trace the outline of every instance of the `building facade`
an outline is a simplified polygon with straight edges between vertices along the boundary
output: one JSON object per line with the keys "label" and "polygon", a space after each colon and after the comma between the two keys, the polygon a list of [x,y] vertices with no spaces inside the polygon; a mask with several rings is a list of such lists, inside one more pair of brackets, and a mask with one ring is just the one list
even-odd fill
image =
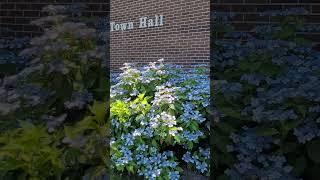
{"label": "building facade", "polygon": [[110,18],[111,24],[110,44],[111,50],[110,58],[111,69],[116,69],[125,62],[132,63],[139,63],[143,64],[164,58],[165,62],[178,64],[188,66],[194,64],[208,64],[210,55],[210,0],[164,0],[160,1],[156,0],[148,0],[150,1],[139,0],[133,1],[111,0],[111,14]]}
{"label": "building facade", "polygon": [[[64,4],[83,3],[88,6],[83,15],[90,16],[106,17],[111,9],[111,25],[110,47],[111,69],[116,69],[126,62],[146,63],[150,61],[154,61],[160,58],[164,58],[166,62],[182,64],[187,66],[193,64],[202,64],[209,63],[210,33],[210,11],[217,11],[232,12],[236,15],[232,18],[232,22],[239,31],[250,31],[250,29],[258,24],[277,23],[279,19],[269,16],[259,16],[260,12],[271,10],[278,10],[299,7],[305,8],[309,13],[306,24],[320,24],[320,1],[310,0],[164,0],[160,1],[156,0],[151,0],[147,1],[141,0],[130,1],[116,0],[107,1],[101,0],[0,0],[0,37],[6,37],[37,36],[41,31],[37,27],[30,25],[30,21],[45,15],[41,10],[45,5],[52,4]],[[312,39],[313,42],[320,42],[320,32],[303,32],[302,36]],[[140,18],[145,21],[145,25],[140,26]]]}

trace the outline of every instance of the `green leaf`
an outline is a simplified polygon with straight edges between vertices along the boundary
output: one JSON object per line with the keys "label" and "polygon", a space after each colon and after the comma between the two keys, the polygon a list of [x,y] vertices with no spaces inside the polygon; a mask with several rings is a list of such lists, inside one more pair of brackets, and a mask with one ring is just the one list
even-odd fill
{"label": "green leaf", "polygon": [[158,142],[157,144],[156,140],[153,139],[152,141],[152,145],[156,147],[158,146]]}
{"label": "green leaf", "polygon": [[298,120],[292,120],[294,121],[289,121],[284,123],[283,126],[286,131],[290,131],[290,130],[295,128],[296,127],[300,124],[300,121]]}
{"label": "green leaf", "polygon": [[6,172],[4,173],[14,170],[16,170],[21,167],[21,162],[17,160],[13,159],[7,159],[9,160],[4,160],[0,161],[0,172]]}
{"label": "green leaf", "polygon": [[235,127],[234,129],[229,123],[220,122],[215,125],[225,133],[230,134],[230,133],[235,131]]}
{"label": "green leaf", "polygon": [[190,125],[191,129],[195,131],[199,130],[199,125],[194,121],[192,121]]}
{"label": "green leaf", "polygon": [[320,163],[320,140],[314,140],[310,142],[307,145],[307,150],[309,158],[316,163]]}
{"label": "green leaf", "polygon": [[106,108],[107,106],[106,102],[101,102],[95,101],[93,105],[90,107],[89,108],[91,112],[95,115],[97,120],[101,122],[102,121],[105,119],[106,112]]}
{"label": "green leaf", "polygon": [[309,167],[308,167],[307,171],[308,173],[308,177],[309,175],[310,179],[314,180],[319,179],[320,175],[320,166],[318,165],[319,166]]}
{"label": "green leaf", "polygon": [[115,168],[119,171],[123,171],[124,170],[124,166],[118,166]]}
{"label": "green leaf", "polygon": [[180,138],[178,136],[174,136],[174,138],[179,144],[181,142]]}
{"label": "green leaf", "polygon": [[308,110],[307,106],[303,105],[300,105],[296,106],[298,110],[302,115],[304,118],[307,112],[307,108]]}
{"label": "green leaf", "polygon": [[236,108],[232,108],[226,107],[218,106],[218,110],[223,113],[227,115],[228,116],[239,119],[241,118],[241,114],[240,111],[235,109]]}
{"label": "green leaf", "polygon": [[232,166],[233,163],[234,165],[234,157],[229,153],[223,153],[218,155],[220,156],[216,158],[218,158],[220,163],[230,166]]}
{"label": "green leaf", "polygon": [[25,121],[20,121],[19,119],[19,123],[21,127],[21,128],[26,129],[24,130],[35,128],[35,127],[32,123]]}
{"label": "green leaf", "polygon": [[183,169],[180,167],[178,166],[176,167],[177,171],[182,172],[183,172]]}
{"label": "green leaf", "polygon": [[217,180],[228,180],[229,178],[225,175],[221,175],[217,177]]}
{"label": "green leaf", "polygon": [[174,104],[170,104],[169,107],[170,109],[175,110],[176,109]]}
{"label": "green leaf", "polygon": [[282,146],[282,152],[284,153],[288,153],[296,151],[298,144],[297,143],[289,142],[284,142],[284,144]]}
{"label": "green leaf", "polygon": [[213,137],[215,138],[211,138],[211,141],[213,142],[211,142],[214,146],[216,148],[223,152],[227,152],[227,150],[226,146],[231,144],[232,143],[228,136],[220,135],[222,134],[215,133]]}
{"label": "green leaf", "polygon": [[256,128],[256,134],[260,136],[271,136],[277,134],[278,134],[278,132],[275,128],[263,127],[260,127]]}
{"label": "green leaf", "polygon": [[259,69],[261,73],[267,76],[273,76],[277,75],[280,71],[281,70],[279,66],[276,66],[272,64],[265,64],[264,63],[263,68]]}
{"label": "green leaf", "polygon": [[295,162],[294,164],[293,173],[296,176],[301,176],[304,172],[304,171],[307,166],[307,161],[305,157],[303,156],[299,157],[298,157]]}
{"label": "green leaf", "polygon": [[126,166],[126,168],[128,171],[129,172],[134,173],[134,169],[132,165],[128,165],[130,166]]}

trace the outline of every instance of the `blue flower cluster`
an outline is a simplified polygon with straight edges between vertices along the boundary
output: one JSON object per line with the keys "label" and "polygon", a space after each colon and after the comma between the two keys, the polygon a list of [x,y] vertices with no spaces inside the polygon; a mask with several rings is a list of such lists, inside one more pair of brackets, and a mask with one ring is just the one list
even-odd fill
{"label": "blue flower cluster", "polygon": [[[205,121],[206,120],[200,112],[201,111],[196,110],[196,108],[194,104],[190,103],[184,103],[186,104],[182,104],[183,108],[183,114],[180,116],[181,120],[185,122],[189,122],[190,120],[194,120],[198,122],[199,123],[201,123]],[[202,106],[206,107],[208,106],[207,102]]]}
{"label": "blue flower cluster", "polygon": [[188,163],[194,164],[196,169],[200,171],[202,173],[208,173],[209,171],[209,166],[208,161],[210,158],[210,153],[209,148],[205,149],[199,147],[198,151],[194,152],[193,155],[188,151],[183,155],[182,160]]}
{"label": "blue flower cluster", "polygon": [[320,131],[319,122],[312,121],[308,121],[306,122],[305,122],[301,125],[300,126],[295,128],[293,133],[297,138],[299,142],[304,144],[309,141],[317,137],[320,137]]}
{"label": "blue flower cluster", "polygon": [[[25,37],[23,38],[6,38],[4,39],[0,38],[0,65],[8,64],[12,64],[16,66],[17,67],[16,70],[19,71],[25,67],[27,63],[28,59],[21,57],[18,56],[17,52],[26,47],[29,43],[29,38]],[[2,69],[0,75],[6,74],[7,72],[7,70],[6,69]],[[8,72],[9,74],[10,70],[8,70]]]}
{"label": "blue flower cluster", "polygon": [[133,160],[132,155],[132,151],[127,148],[122,146],[120,150],[119,151],[121,154],[121,156],[117,157],[116,156],[112,156],[111,159],[112,160],[119,166],[122,166],[127,164]]}
{"label": "blue flower cluster", "polygon": [[199,138],[200,137],[204,135],[205,134],[201,131],[193,132],[187,131],[183,131],[182,134],[184,138],[188,141],[197,141]]}
{"label": "blue flower cluster", "polygon": [[255,129],[251,129],[246,127],[242,127],[244,131],[240,134],[232,134],[231,137],[233,141],[234,145],[228,146],[229,152],[235,152],[236,154],[237,161],[232,168],[226,170],[226,174],[232,179],[236,179],[237,176],[240,180],[246,177],[255,177],[259,179],[295,179],[294,176],[290,175],[292,168],[291,166],[287,164],[286,158],[280,155],[270,155],[263,153],[271,149],[272,145],[274,144],[274,140],[270,137],[265,137],[256,135]]}
{"label": "blue flower cluster", "polygon": [[[147,178],[148,179],[155,179],[155,178],[160,176],[161,172],[165,170],[167,168],[174,168],[179,164],[173,160],[173,152],[171,151],[166,151],[162,153],[159,153],[155,148],[154,150],[151,154],[151,156],[147,156],[147,158],[145,155],[139,154],[136,156],[137,164],[142,166],[143,168],[142,167],[143,170],[138,169],[138,174],[143,176]],[[172,178],[169,179],[176,179],[174,178],[180,175],[178,173],[175,177],[172,173],[174,172],[168,171],[168,176]],[[171,176],[170,175],[171,172]]]}
{"label": "blue flower cluster", "polygon": [[64,104],[67,109],[82,109],[86,107],[84,106],[93,101],[93,97],[91,93],[90,93],[86,90],[82,92],[73,92],[73,93],[70,100],[65,102]]}

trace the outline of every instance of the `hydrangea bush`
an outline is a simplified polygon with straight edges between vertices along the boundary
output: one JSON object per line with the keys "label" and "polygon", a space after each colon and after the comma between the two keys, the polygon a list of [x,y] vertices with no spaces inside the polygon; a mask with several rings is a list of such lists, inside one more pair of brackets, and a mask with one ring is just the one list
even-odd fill
{"label": "hydrangea bush", "polygon": [[112,126],[112,138],[110,143],[111,149],[111,158],[114,169],[125,174],[137,174],[147,179],[180,179],[183,172],[183,168],[187,166],[191,169],[205,175],[209,175],[209,147],[208,140],[210,133],[208,116],[210,95],[208,73],[206,68],[200,67],[187,71],[183,70],[178,66],[163,64],[162,59],[143,67],[137,67],[132,64],[125,64],[117,78],[111,88],[111,94],[110,115]]}
{"label": "hydrangea bush", "polygon": [[[106,55],[104,49],[104,44],[98,43],[99,35],[95,28],[91,28],[84,22],[80,22],[81,17],[75,18],[74,16],[77,9],[73,6],[55,6],[49,5],[42,10],[49,15],[35,20],[31,23],[42,28],[44,32],[41,36],[30,39],[30,45],[19,53],[21,57],[26,57],[30,60],[22,71],[14,75],[5,77],[0,87],[0,116],[4,116],[11,120],[10,113],[16,113],[14,119],[22,118],[21,120],[28,118],[33,119],[37,119],[54,121],[55,118],[48,118],[52,116],[58,117],[66,112],[74,112],[83,110],[87,108],[86,106],[94,100],[104,100],[108,90],[108,85],[106,67]],[[21,111],[28,111],[29,113],[24,113]],[[43,115],[43,119],[38,117]]]}
{"label": "hydrangea bush", "polygon": [[237,33],[232,30],[231,25],[224,21],[228,18],[225,13],[215,13],[217,27],[228,27],[226,28],[218,28],[213,35],[223,34],[223,38],[216,38],[213,45],[212,73],[214,106],[219,113],[219,121],[213,123],[213,162],[214,170],[213,174],[221,179],[307,179],[318,179],[320,170],[320,139],[320,128],[319,124],[320,112],[320,52],[314,49],[309,41],[298,35],[298,32],[304,31],[303,21],[300,16],[306,14],[306,10],[296,9],[282,11],[272,11],[263,13],[260,15],[284,16],[280,26],[274,25],[263,25],[255,27],[252,33]]}
{"label": "hydrangea bush", "polygon": [[55,6],[49,5],[42,10],[49,15],[31,22],[43,29],[43,34],[30,40],[30,45],[19,54],[31,60],[26,63],[26,67],[16,74],[5,76],[0,83],[0,179],[107,179],[110,127],[108,122],[107,100],[109,90],[108,73],[106,66],[106,41],[98,40],[103,33],[100,28],[96,28],[91,25],[97,25],[92,20],[89,24],[81,15],[82,5],[78,8],[73,5],[65,6]]}

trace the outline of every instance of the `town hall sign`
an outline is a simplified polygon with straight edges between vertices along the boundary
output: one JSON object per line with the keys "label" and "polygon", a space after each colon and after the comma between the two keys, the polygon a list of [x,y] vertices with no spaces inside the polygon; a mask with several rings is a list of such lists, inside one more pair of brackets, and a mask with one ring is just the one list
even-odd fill
{"label": "town hall sign", "polygon": [[[145,16],[139,18],[139,24],[138,28],[144,28],[159,27],[164,25],[164,16],[162,15],[155,15],[155,16],[150,18]],[[135,29],[135,23],[133,22],[129,22],[121,23],[111,22],[110,25],[110,31],[122,31],[131,30]]]}

